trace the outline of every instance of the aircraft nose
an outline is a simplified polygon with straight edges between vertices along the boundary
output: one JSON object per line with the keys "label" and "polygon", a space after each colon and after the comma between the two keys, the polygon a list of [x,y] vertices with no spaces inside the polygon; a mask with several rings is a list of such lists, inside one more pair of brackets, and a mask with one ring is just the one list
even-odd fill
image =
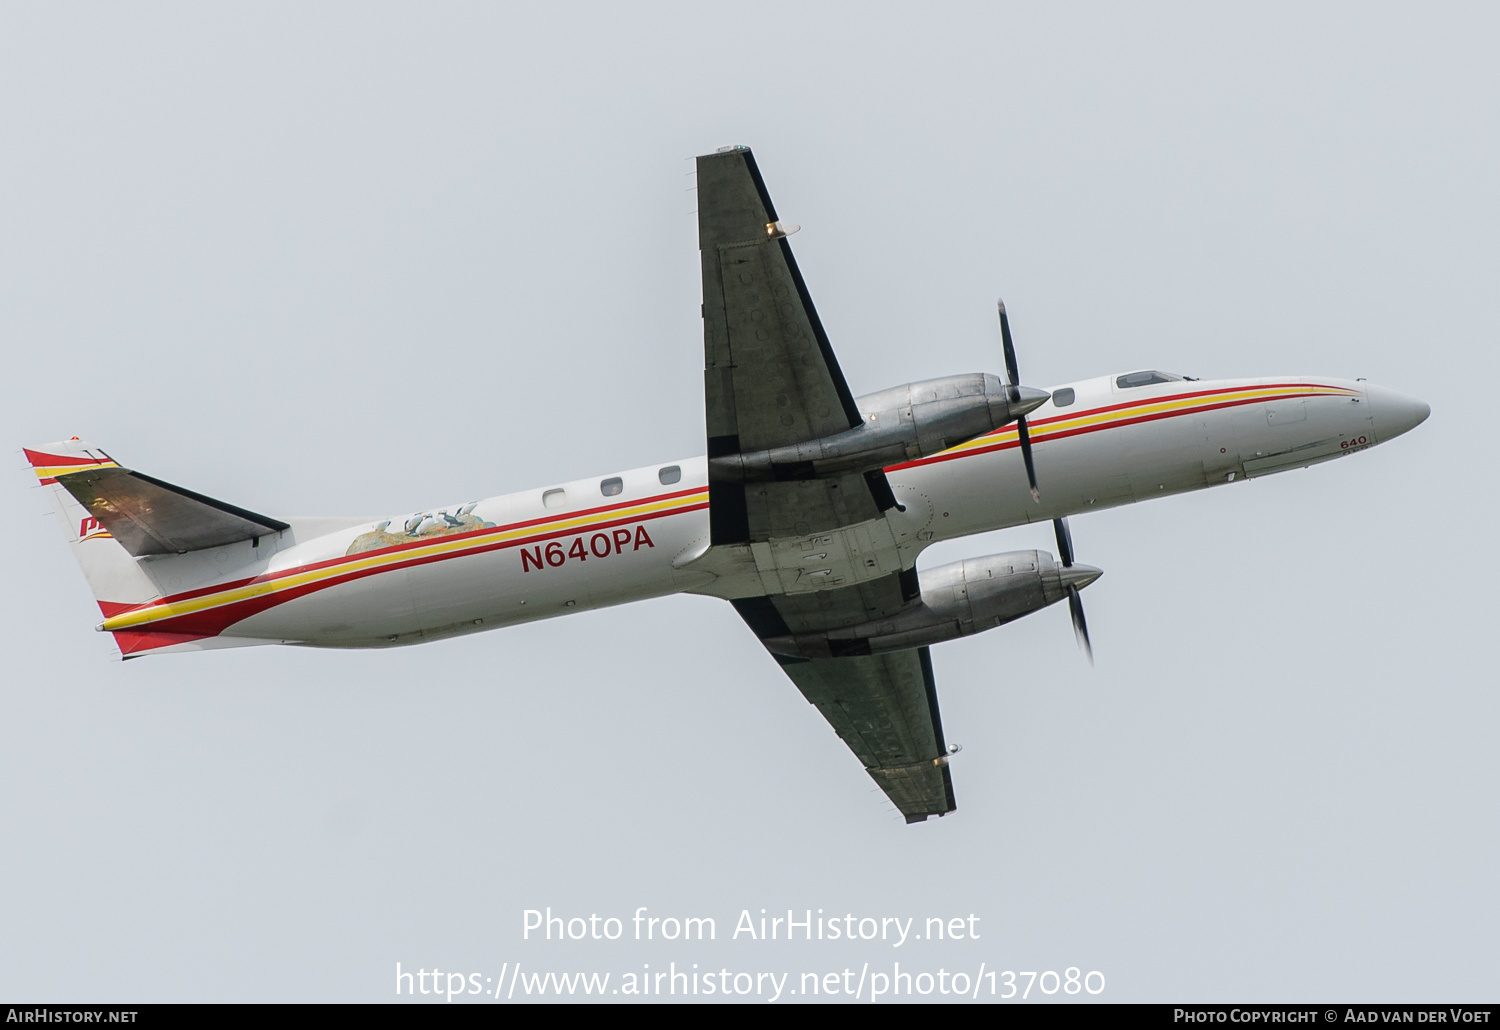
{"label": "aircraft nose", "polygon": [[1366,390],[1367,401],[1371,406],[1371,417],[1378,442],[1385,442],[1405,433],[1419,425],[1430,416],[1430,406],[1424,402],[1384,387],[1367,385]]}

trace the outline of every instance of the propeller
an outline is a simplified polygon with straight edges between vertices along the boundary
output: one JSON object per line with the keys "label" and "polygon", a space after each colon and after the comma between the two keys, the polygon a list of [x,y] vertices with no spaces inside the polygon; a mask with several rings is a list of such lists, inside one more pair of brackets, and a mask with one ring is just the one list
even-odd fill
{"label": "propeller", "polygon": [[[1009,389],[1009,400],[1013,403],[1018,403],[1020,399],[1018,366],[1004,301],[1000,299],[997,303]],[[1016,421],[1019,444],[1026,471],[1031,494],[1034,502],[1039,503],[1040,499],[1027,423],[1023,414]]]}
{"label": "propeller", "polygon": [[[1067,590],[1069,607],[1076,639],[1092,667],[1093,655],[1079,590],[1079,576],[1069,576],[1066,571],[1074,568],[1074,553],[1070,530],[1066,518],[1058,518],[1053,520],[1060,558],[1065,571],[1063,578]],[[1091,570],[1094,574],[1082,582],[1084,586],[1098,576],[1097,570]],[[1080,566],[1080,570],[1088,567]]]}

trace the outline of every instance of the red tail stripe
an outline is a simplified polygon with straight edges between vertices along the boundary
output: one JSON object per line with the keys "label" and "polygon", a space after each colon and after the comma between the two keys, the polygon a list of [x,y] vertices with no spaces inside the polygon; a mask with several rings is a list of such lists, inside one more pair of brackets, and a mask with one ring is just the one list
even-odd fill
{"label": "red tail stripe", "polygon": [[177,644],[203,639],[213,634],[194,633],[146,632],[124,630],[113,633],[123,657],[131,657],[152,650]]}
{"label": "red tail stripe", "polygon": [[112,459],[104,458],[100,459],[82,455],[55,455],[23,448],[25,454],[32,465],[45,467],[57,465],[82,465],[111,463]]}

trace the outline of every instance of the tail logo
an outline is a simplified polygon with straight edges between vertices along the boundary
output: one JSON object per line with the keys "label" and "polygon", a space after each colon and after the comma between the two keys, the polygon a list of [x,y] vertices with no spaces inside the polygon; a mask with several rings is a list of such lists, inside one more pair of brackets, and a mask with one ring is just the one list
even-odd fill
{"label": "tail logo", "polygon": [[111,534],[104,528],[99,520],[91,515],[81,520],[78,533],[80,541],[97,538],[110,538]]}

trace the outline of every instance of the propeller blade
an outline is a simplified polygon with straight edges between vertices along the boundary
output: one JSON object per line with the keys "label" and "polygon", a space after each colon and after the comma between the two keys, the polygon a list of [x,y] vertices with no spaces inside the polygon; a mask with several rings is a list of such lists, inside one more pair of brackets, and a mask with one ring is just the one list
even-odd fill
{"label": "propeller blade", "polygon": [[1028,479],[1031,495],[1034,502],[1039,503],[1040,499],[1031,446],[1027,424],[1024,416],[1017,419],[1017,429],[1019,443]]}
{"label": "propeller blade", "polygon": [[[1003,300],[998,300],[997,305],[1002,337],[1003,350],[1009,385],[1013,387],[1019,386],[1020,381],[1015,351],[1013,343],[1006,310]],[[1011,395],[1014,400],[1018,395],[1012,389]]]}
{"label": "propeller blade", "polygon": [[[1078,586],[1069,581],[1067,588],[1069,607],[1076,640],[1088,659],[1091,667],[1094,663],[1092,649]],[[1066,518],[1058,518],[1053,521],[1061,564],[1066,569],[1074,567],[1074,551],[1071,533]],[[1080,570],[1094,573],[1083,583],[1086,585],[1098,576],[1098,570],[1085,566],[1079,566]]]}
{"label": "propeller blade", "polygon": [[1068,589],[1069,607],[1076,639],[1080,647],[1084,652],[1091,666],[1094,662],[1091,644],[1078,588],[1070,585]]}
{"label": "propeller blade", "polygon": [[1058,518],[1053,520],[1055,532],[1059,550],[1059,556],[1064,567],[1071,567],[1074,563],[1074,553],[1071,535],[1066,518]]}
{"label": "propeller blade", "polygon": [[[997,307],[1001,330],[1003,350],[1008,380],[1008,396],[1012,403],[1019,401],[1020,397],[1019,387],[1020,381],[1015,350],[1009,325],[1007,312],[1003,300],[997,300]],[[1018,439],[1033,501],[1039,504],[1040,498],[1028,428],[1024,416],[1017,418]]]}

